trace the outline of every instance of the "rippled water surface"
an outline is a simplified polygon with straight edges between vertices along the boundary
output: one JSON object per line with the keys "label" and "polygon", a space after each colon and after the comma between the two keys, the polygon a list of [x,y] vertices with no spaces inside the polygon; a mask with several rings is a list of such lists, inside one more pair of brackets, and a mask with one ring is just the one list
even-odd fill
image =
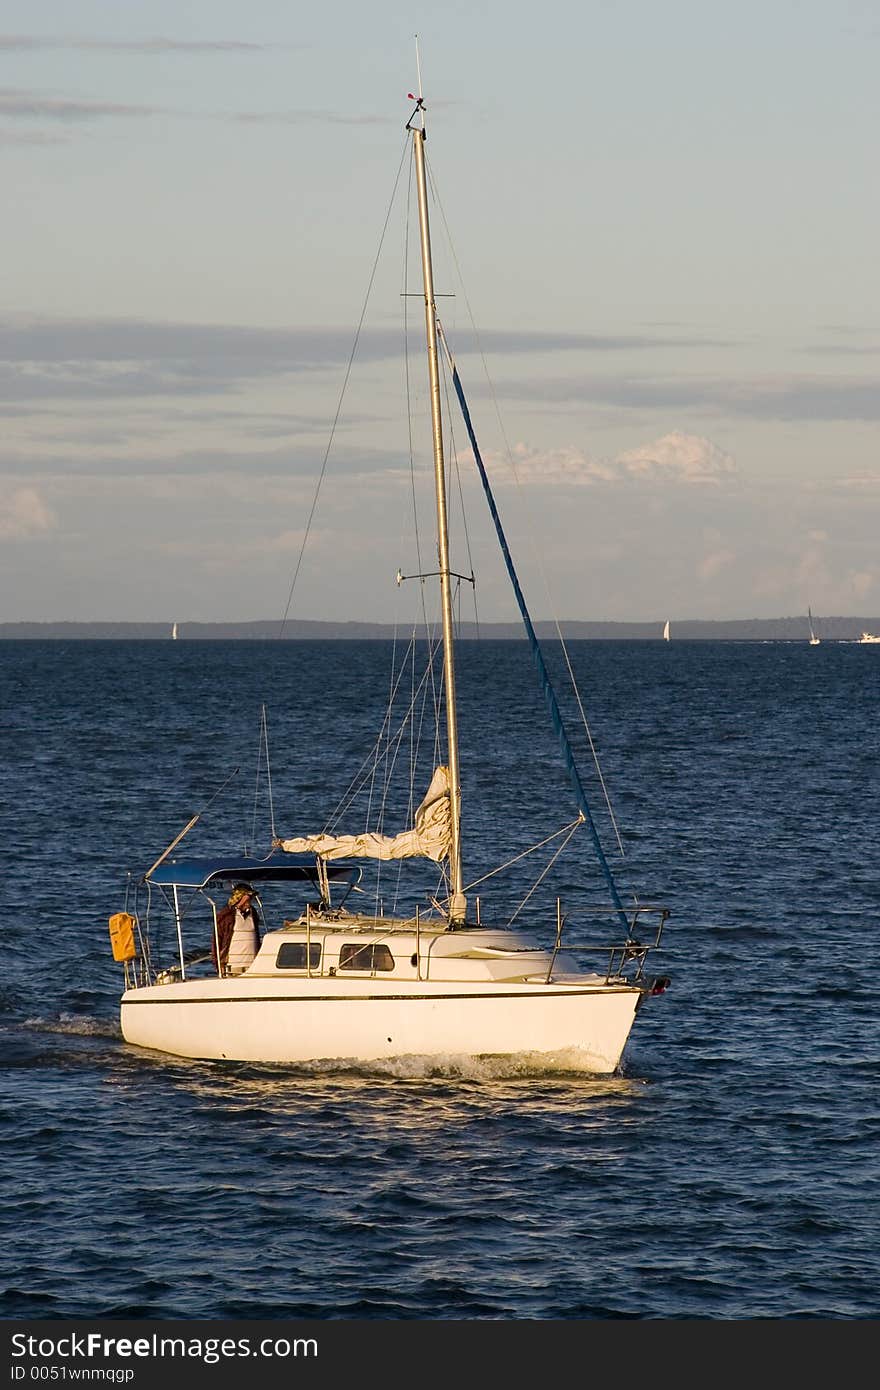
{"label": "rippled water surface", "polygon": [[[849,644],[580,643],[571,652],[628,854],[623,882],[673,908],[659,966],[673,986],[639,1013],[619,1076],[604,1080],[541,1067],[533,1058],[270,1068],[185,1062],[127,1048],[118,1035],[119,969],[111,959],[106,918],[120,907],[126,870],[144,870],[238,765],[243,769],[186,842],[195,854],[252,834],[261,705],[267,706],[275,814],[282,832],[318,817],[374,734],[388,680],[385,643],[2,642],[3,870],[0,1143],[0,1313],[6,1318],[876,1318],[880,1301],[880,1077],[876,993],[880,948],[880,801],[877,742],[880,651]],[[465,830],[496,834],[502,853],[574,814],[524,644],[465,644],[460,660]],[[347,732],[332,724],[329,693],[348,708]]]}

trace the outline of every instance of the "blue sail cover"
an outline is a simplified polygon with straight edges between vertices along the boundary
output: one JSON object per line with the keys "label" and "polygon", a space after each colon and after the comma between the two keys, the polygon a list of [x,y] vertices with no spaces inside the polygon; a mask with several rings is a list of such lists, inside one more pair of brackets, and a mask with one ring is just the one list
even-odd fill
{"label": "blue sail cover", "polygon": [[[165,860],[150,873],[148,881],[160,886],[171,887],[202,888],[213,882],[235,881],[260,882],[288,882],[295,881],[318,882],[318,870],[313,855],[293,856],[284,852],[273,852],[261,859],[249,857],[239,852],[233,852],[226,856],[189,858],[182,859],[170,858]],[[332,880],[356,880],[362,871],[358,865],[340,861],[326,867],[326,877]]]}

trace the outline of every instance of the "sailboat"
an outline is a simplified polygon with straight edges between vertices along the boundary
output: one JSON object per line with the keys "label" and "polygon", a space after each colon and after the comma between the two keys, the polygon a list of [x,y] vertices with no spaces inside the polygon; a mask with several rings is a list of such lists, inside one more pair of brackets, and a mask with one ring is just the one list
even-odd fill
{"label": "sailboat", "polygon": [[[343,1059],[374,1063],[407,1056],[434,1058],[535,1056],[596,1075],[617,1071],[636,1016],[647,998],[665,992],[670,977],[647,972],[648,955],[659,946],[669,909],[633,898],[624,907],[580,780],[557,699],[531,622],[481,456],[461,383],[437,315],[430,239],[424,103],[420,95],[408,122],[416,184],[433,459],[432,487],[439,591],[445,745],[409,825],[391,835],[382,828],[346,832],[300,826],[274,839],[262,858],[235,851],[210,857],[179,857],[178,847],[195,818],[137,881],[109,925],[113,956],[125,969],[120,1008],[121,1032],[126,1043],[188,1058],[287,1064]],[[465,881],[454,618],[440,378],[442,345],[476,462],[574,796],[574,819],[566,807],[566,832],[588,837],[611,902],[588,923],[587,941],[573,938],[561,903],[531,930],[491,921]],[[390,863],[428,870],[441,885],[406,911],[389,912],[374,898],[369,911],[356,909],[366,865],[377,871]],[[251,948],[233,964],[227,936],[234,912],[233,936],[241,928]],[[240,903],[257,903],[257,925],[242,916]],[[153,929],[160,911],[169,913],[170,934]],[[295,893],[308,899],[296,912],[289,905]]]}
{"label": "sailboat", "polygon": [[666,620],[663,630],[663,640],[668,642],[670,639],[670,621]]}
{"label": "sailboat", "polygon": [[172,628],[171,636],[172,640],[178,640],[178,623],[174,621]]}
{"label": "sailboat", "polygon": [[820,645],[820,638],[815,633],[811,611],[808,607],[808,618],[810,633],[809,645]]}

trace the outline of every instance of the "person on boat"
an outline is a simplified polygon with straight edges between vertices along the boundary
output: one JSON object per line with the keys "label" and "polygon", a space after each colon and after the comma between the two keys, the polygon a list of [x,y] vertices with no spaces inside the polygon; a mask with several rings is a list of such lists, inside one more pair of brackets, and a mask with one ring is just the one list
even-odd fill
{"label": "person on boat", "polygon": [[252,962],[259,948],[260,940],[259,931],[260,919],[252,886],[243,882],[234,885],[226,905],[217,912],[215,940],[212,944],[212,957],[220,975],[234,975],[242,973]]}

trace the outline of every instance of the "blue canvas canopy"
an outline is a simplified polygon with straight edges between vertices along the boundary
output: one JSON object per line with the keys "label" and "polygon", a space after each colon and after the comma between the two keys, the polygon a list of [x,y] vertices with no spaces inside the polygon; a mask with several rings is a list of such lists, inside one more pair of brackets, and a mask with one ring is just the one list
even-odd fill
{"label": "blue canvas canopy", "polygon": [[[163,861],[147,877],[154,884],[167,887],[205,888],[209,883],[229,881],[266,882],[318,881],[318,870],[313,856],[273,852],[262,859],[251,858],[241,853],[232,853],[226,856],[189,858],[183,859],[170,858]],[[353,881],[361,874],[359,865],[339,861],[325,868],[327,879]]]}

